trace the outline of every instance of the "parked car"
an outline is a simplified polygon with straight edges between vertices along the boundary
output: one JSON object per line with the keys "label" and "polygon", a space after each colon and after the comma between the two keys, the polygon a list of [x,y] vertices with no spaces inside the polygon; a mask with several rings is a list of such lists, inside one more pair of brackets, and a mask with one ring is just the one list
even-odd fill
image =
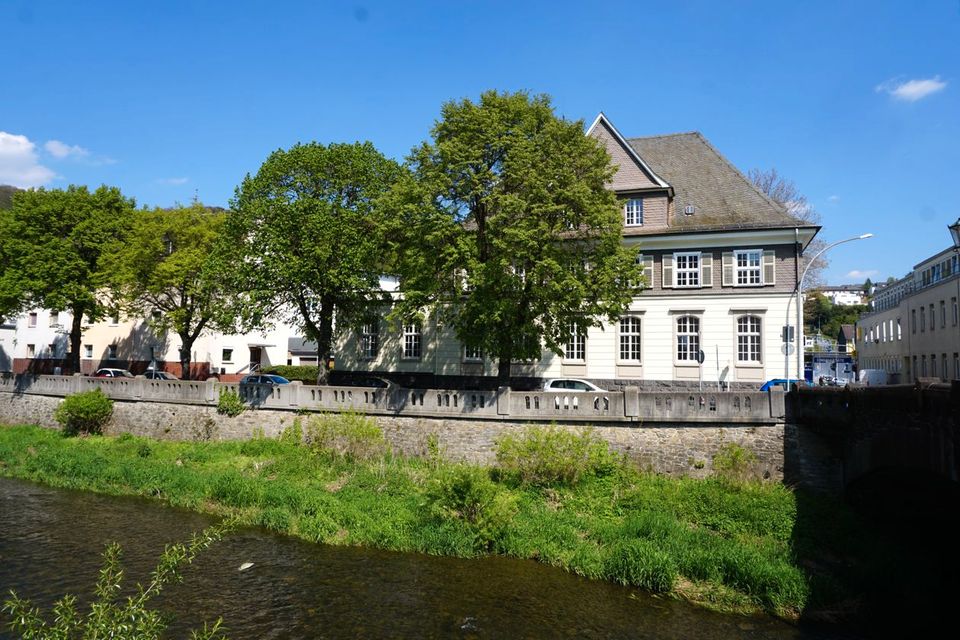
{"label": "parked car", "polygon": [[364,377],[355,378],[351,381],[349,386],[380,388],[388,388],[396,385],[389,380],[376,376],[362,376]]}
{"label": "parked car", "polygon": [[606,391],[589,382],[581,379],[570,378],[546,379],[543,386],[544,391],[581,392],[604,392]]}
{"label": "parked car", "polygon": [[133,378],[135,377],[129,370],[116,368],[99,368],[93,375],[93,377],[128,378]]}
{"label": "parked car", "polygon": [[795,379],[772,379],[767,381],[760,387],[760,391],[767,391],[776,386],[780,387],[785,391],[789,391],[792,385],[796,384],[802,386],[806,385],[806,382]]}
{"label": "parked car", "polygon": [[279,375],[273,374],[253,374],[246,376],[240,380],[240,385],[251,385],[255,384],[268,385],[279,385],[290,384],[289,380]]}
{"label": "parked car", "polygon": [[144,377],[148,379],[161,380],[179,380],[179,378],[171,373],[165,371],[149,370],[145,372]]}

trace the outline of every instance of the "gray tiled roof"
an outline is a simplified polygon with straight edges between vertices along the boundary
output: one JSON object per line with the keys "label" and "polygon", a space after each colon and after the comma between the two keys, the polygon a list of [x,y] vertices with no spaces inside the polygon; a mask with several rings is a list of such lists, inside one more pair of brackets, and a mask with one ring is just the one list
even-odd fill
{"label": "gray tiled roof", "polygon": [[313,354],[317,352],[318,347],[316,342],[310,341],[303,337],[292,337],[288,339],[288,351],[292,353],[308,353]]}
{"label": "gray tiled roof", "polygon": [[[669,224],[671,228],[687,230],[736,227],[753,228],[764,226],[794,226],[799,223],[783,206],[773,201],[760,191],[698,132],[691,132],[649,137],[633,138],[626,140],[653,170],[675,189],[674,207]],[[684,215],[684,207],[689,204],[695,205],[695,214]]]}

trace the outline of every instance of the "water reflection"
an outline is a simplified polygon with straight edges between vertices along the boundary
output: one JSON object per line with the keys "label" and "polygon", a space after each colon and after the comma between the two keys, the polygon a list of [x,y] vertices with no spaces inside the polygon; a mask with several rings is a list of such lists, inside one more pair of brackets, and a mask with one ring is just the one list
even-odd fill
{"label": "water reflection", "polygon": [[[773,619],[719,616],[676,601],[597,581],[589,581],[534,562],[499,558],[463,560],[353,548],[314,545],[246,528],[214,546],[185,571],[185,582],[169,589],[160,604],[177,617],[167,637],[186,637],[186,630],[222,615],[233,639],[330,638],[643,638],[655,639],[806,638],[815,636]],[[209,518],[138,499],[106,497],[43,487],[0,477],[0,590],[14,589],[46,607],[65,592],[88,594],[97,577],[103,545],[112,539],[122,542],[129,583],[145,581],[165,543],[183,540],[212,522]],[[238,570],[245,561],[254,563],[248,570]]]}

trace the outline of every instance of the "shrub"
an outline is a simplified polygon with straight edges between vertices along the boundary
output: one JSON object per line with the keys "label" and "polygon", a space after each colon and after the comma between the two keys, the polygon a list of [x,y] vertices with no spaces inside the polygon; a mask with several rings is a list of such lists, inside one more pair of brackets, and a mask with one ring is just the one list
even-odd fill
{"label": "shrub", "polygon": [[[138,584],[132,595],[122,594],[123,569],[121,565],[121,549],[117,543],[111,543],[103,553],[103,564],[89,613],[84,615],[78,610],[76,597],[68,594],[54,604],[52,610],[52,624],[46,621],[40,610],[11,590],[1,609],[10,616],[9,629],[23,638],[114,638],[118,640],[153,640],[162,637],[170,615],[148,608],[149,601],[160,593],[167,584],[180,582],[182,578],[180,571],[181,566],[191,564],[198,553],[222,537],[233,525],[229,523],[209,528],[193,537],[189,543],[167,546],[146,587]],[[222,620],[217,620],[214,624],[193,632],[191,637],[197,640],[223,637]]]}
{"label": "shrub", "polygon": [[713,458],[713,470],[724,479],[739,482],[743,482],[754,476],[753,470],[758,458],[752,451],[736,443],[727,443],[720,448]]}
{"label": "shrub", "polygon": [[308,440],[313,451],[353,460],[369,460],[383,456],[388,449],[383,433],[372,419],[362,414],[353,412],[347,412],[336,415],[323,414],[313,419],[308,425]]}
{"label": "shrub", "polygon": [[69,435],[80,433],[101,433],[103,428],[112,416],[113,402],[99,388],[91,391],[74,394],[67,396],[55,411],[54,416],[58,423],[62,425],[63,431]]}
{"label": "shrub", "polygon": [[677,569],[669,553],[660,550],[656,544],[650,541],[641,539],[634,539],[617,543],[610,552],[605,565],[606,573],[609,578],[622,584],[635,586],[659,593],[670,592],[677,577]]}
{"label": "shrub", "polygon": [[529,428],[521,436],[507,435],[497,441],[497,462],[500,473],[521,483],[537,486],[574,486],[586,475],[605,475],[616,469],[622,461],[621,456],[611,452],[608,444],[600,439],[589,429],[577,433],[553,428]]}
{"label": "shrub", "polygon": [[449,519],[462,521],[469,526],[474,536],[475,548],[481,550],[490,550],[502,536],[507,526],[518,510],[515,498],[492,481],[486,471],[480,468],[462,465],[453,465],[440,470],[434,477],[427,489],[427,498],[434,514],[442,519]]}
{"label": "shrub", "polygon": [[282,376],[292,381],[300,381],[306,384],[316,385],[319,373],[319,367],[315,365],[304,365],[298,366],[280,365],[263,368],[262,373],[267,374],[274,374]]}
{"label": "shrub", "polygon": [[244,411],[246,407],[243,401],[237,393],[228,389],[221,389],[219,396],[217,407],[217,414],[226,415],[231,417],[235,417],[239,415]]}

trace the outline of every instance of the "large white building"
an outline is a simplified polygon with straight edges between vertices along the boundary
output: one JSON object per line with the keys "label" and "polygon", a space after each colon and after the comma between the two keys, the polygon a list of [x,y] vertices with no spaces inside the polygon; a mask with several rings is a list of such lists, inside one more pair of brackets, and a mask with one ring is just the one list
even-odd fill
{"label": "large white building", "polygon": [[[639,249],[647,284],[618,323],[592,329],[569,343],[562,355],[545,351],[539,361],[512,366],[514,376],[538,378],[576,376],[611,384],[630,382],[646,386],[658,384],[719,383],[752,386],[770,378],[799,378],[793,336],[802,336],[802,328],[797,326],[796,288],[802,252],[820,228],[795,220],[784,208],[764,195],[697,132],[626,140],[601,113],[587,132],[604,143],[618,169],[609,187],[622,199],[624,216],[623,243]],[[341,331],[336,349],[338,376],[348,372],[402,374],[407,383],[431,386],[451,382],[447,377],[496,375],[496,363],[484,354],[466,351],[451,332],[428,320],[421,325],[397,326],[386,319],[386,311],[359,332]],[[702,364],[696,360],[700,350],[706,357]]]}

